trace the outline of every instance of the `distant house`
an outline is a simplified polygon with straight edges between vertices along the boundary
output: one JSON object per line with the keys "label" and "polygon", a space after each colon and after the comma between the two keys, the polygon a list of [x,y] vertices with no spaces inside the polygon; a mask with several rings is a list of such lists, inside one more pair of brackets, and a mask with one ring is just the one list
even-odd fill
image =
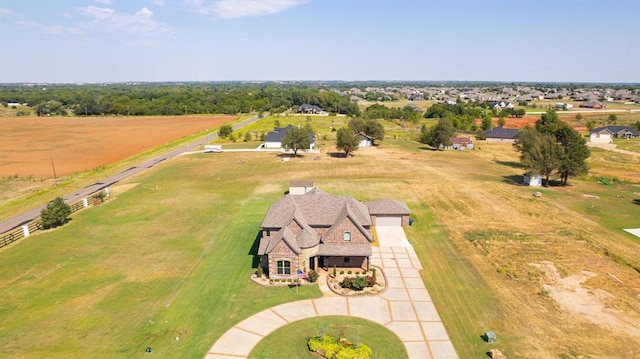
{"label": "distant house", "polygon": [[623,138],[630,139],[639,137],[639,133],[634,129],[628,126],[620,126],[608,125],[610,126],[599,127],[594,129],[590,131],[590,142],[595,143],[611,143],[613,138]]}
{"label": "distant house", "polygon": [[364,148],[373,146],[374,140],[375,139],[361,132],[358,133],[354,135],[359,139],[359,142],[358,147],[360,148]]}
{"label": "distant house", "polygon": [[490,108],[493,109],[513,109],[515,106],[511,103],[507,101],[495,101],[490,104]]}
{"label": "distant house", "polygon": [[411,94],[408,98],[409,101],[420,101],[424,100],[424,96],[423,95],[418,93],[413,93],[415,94]]}
{"label": "distant house", "polygon": [[471,138],[463,137],[454,137],[452,138],[451,139],[452,145],[451,147],[456,150],[466,150],[466,149],[470,150],[474,148],[474,146],[473,142]]}
{"label": "distant house", "polygon": [[315,270],[320,267],[327,269],[334,266],[368,269],[374,240],[371,230],[371,226],[408,226],[410,211],[405,203],[390,199],[386,199],[365,203],[358,201],[351,197],[342,195],[331,195],[315,188],[300,194],[291,186],[289,193],[270,206],[262,222],[258,253],[261,265],[270,278],[296,278],[297,270],[305,271],[309,269]]}
{"label": "distant house", "polygon": [[[289,124],[288,126],[280,128],[275,126],[274,130],[266,134],[264,138],[264,143],[262,147],[266,149],[276,149],[283,148],[282,141],[286,135],[287,132],[293,129],[293,125]],[[310,133],[310,145],[309,149],[313,149],[315,144],[315,137]]]}
{"label": "distant house", "polygon": [[555,105],[555,109],[568,109],[573,108],[573,104],[565,103],[556,103]]}
{"label": "distant house", "polygon": [[580,105],[581,108],[588,108],[597,109],[601,109],[606,107],[606,104],[604,104],[601,102],[597,100],[589,100],[591,101],[587,101],[581,104]]}
{"label": "distant house", "polygon": [[423,113],[424,111],[424,110],[414,103],[410,103],[404,107],[408,107],[419,113]]}
{"label": "distant house", "polygon": [[323,109],[316,105],[313,105],[306,103],[301,104],[296,111],[296,113],[301,114],[326,114],[326,113]]}
{"label": "distant house", "polygon": [[499,142],[514,143],[516,139],[517,134],[519,133],[519,129],[515,129],[500,127],[496,127],[492,129],[484,132],[487,142]]}

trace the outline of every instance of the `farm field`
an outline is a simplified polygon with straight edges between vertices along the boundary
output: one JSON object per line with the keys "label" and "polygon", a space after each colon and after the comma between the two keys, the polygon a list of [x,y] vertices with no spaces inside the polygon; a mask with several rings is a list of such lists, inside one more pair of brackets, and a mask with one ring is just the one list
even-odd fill
{"label": "farm field", "polygon": [[237,116],[182,116],[164,117],[0,117],[0,178],[12,176],[25,177],[53,178],[52,158],[57,176],[64,176],[72,173],[81,172],[117,162],[138,153],[152,149],[168,142],[200,131],[211,130],[227,122],[234,120]]}
{"label": "farm field", "polygon": [[[415,222],[406,232],[425,268],[421,274],[461,358],[482,357],[490,347],[479,338],[484,331],[493,330],[499,337],[498,347],[509,357],[639,357],[640,315],[637,298],[640,293],[640,240],[621,229],[639,227],[639,182],[612,181],[602,178],[570,179],[570,186],[535,189],[518,185],[523,171],[518,165],[518,154],[508,145],[482,143],[476,151],[432,151],[415,142],[385,140],[382,146],[358,151],[349,159],[333,157],[330,142],[325,142],[319,161],[308,155],[284,162],[274,153],[196,154],[175,158],[113,188],[114,196],[104,204],[75,214],[69,224],[55,230],[40,233],[0,250],[0,287],[5,295],[0,298],[0,357],[31,358],[103,357],[108,358],[144,357],[144,347],[151,346],[160,357],[199,358],[230,327],[249,316],[278,303],[320,296],[314,287],[302,287],[299,295],[289,288],[259,288],[247,280],[253,270],[257,231],[268,206],[284,193],[289,180],[313,179],[322,190],[336,194],[347,194],[363,201],[389,197],[407,202]],[[630,179],[640,173],[640,164],[623,155],[596,151],[589,163],[596,175]],[[587,306],[593,317],[575,310],[580,306]],[[531,196],[536,191],[543,193],[541,199]]]}

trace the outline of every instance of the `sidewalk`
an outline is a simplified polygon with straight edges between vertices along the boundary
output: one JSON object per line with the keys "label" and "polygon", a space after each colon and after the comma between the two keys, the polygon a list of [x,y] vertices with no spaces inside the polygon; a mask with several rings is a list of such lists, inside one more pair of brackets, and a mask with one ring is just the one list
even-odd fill
{"label": "sidewalk", "polygon": [[[273,331],[294,321],[321,316],[352,316],[370,320],[384,326],[396,334],[404,344],[410,359],[446,359],[458,357],[443,324],[419,274],[422,266],[412,246],[405,241],[404,233],[396,229],[378,231],[380,247],[372,247],[371,263],[384,269],[387,280],[387,289],[379,296],[342,297],[332,292],[326,285],[326,274],[319,278],[319,286],[325,297],[319,299],[305,300],[283,304],[266,310],[244,320],[222,335],[209,351],[204,359],[231,359],[246,358],[258,342]],[[388,245],[402,243],[402,246]],[[381,231],[387,235],[380,236]]]}

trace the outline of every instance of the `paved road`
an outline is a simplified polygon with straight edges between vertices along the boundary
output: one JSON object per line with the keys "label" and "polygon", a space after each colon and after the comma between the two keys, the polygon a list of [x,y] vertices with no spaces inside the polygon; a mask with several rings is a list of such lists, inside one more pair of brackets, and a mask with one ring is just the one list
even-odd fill
{"label": "paved road", "polygon": [[[138,165],[128,168],[122,172],[89,185],[72,193],[66,194],[63,198],[66,203],[74,203],[79,201],[98,191],[163,162],[184,153],[192,150],[196,147],[203,145],[209,140],[214,140],[218,138],[218,134],[212,134],[168,153],[163,154],[157,157]],[[0,222],[0,234],[6,232],[31,221],[39,216],[42,209],[47,205],[43,204],[37,207]],[[233,126],[234,131],[240,129],[257,121],[259,117],[255,116]]]}

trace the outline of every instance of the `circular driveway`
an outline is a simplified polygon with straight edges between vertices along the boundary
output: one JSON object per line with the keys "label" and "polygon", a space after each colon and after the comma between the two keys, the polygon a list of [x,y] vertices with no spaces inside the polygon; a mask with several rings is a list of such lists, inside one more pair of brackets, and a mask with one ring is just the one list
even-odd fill
{"label": "circular driveway", "polygon": [[382,227],[376,230],[381,247],[372,247],[371,263],[380,267],[384,270],[388,283],[387,290],[376,296],[364,296],[342,297],[330,291],[323,277],[318,281],[320,288],[325,295],[323,298],[286,303],[263,311],[248,318],[233,327],[220,337],[207,353],[204,359],[235,359],[248,357],[252,350],[263,338],[277,329],[295,321],[322,316],[352,316],[372,321],[382,325],[397,335],[403,343],[410,359],[446,359],[458,357],[437,311],[419,274],[422,266],[413,248],[408,242],[401,227]]}

